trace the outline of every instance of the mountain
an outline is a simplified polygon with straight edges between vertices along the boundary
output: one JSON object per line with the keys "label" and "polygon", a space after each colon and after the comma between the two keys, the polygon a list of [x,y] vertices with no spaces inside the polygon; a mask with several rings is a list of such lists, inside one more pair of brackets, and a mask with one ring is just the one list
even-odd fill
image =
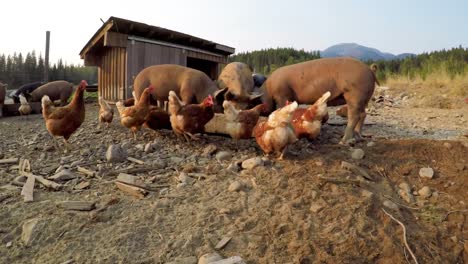
{"label": "mountain", "polygon": [[343,44],[338,44],[330,47],[321,52],[321,57],[343,57],[347,56],[357,58],[364,61],[369,60],[385,60],[402,59],[411,56],[415,56],[415,54],[407,53],[396,55],[389,53],[385,53],[378,50],[374,48],[367,47],[354,43],[341,43]]}

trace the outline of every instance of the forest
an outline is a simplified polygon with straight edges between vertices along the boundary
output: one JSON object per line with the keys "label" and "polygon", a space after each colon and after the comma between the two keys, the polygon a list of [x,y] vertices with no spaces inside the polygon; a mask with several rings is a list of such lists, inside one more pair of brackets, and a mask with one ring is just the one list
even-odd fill
{"label": "forest", "polygon": [[[22,53],[15,53],[12,55],[0,54],[0,82],[8,84],[8,89],[14,89],[18,88],[22,85],[32,82],[43,81],[45,63],[41,53],[38,57],[34,51],[28,53],[24,57]],[[58,62],[51,64],[49,68],[49,81],[60,80],[66,80],[72,83],[76,84],[85,79],[91,84],[97,82],[97,67],[88,67],[64,64],[62,59],[59,59]]]}

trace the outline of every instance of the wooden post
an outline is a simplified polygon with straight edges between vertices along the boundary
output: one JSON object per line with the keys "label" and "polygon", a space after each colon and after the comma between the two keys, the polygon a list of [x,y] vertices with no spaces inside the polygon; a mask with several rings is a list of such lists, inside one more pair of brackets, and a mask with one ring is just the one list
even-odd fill
{"label": "wooden post", "polygon": [[44,82],[48,82],[49,80],[49,56],[50,38],[50,31],[46,31],[46,44],[45,57],[44,74]]}

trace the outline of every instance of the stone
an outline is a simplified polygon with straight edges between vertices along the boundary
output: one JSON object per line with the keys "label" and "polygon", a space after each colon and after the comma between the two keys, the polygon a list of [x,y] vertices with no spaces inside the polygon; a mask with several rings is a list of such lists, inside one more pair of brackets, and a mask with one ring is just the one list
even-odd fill
{"label": "stone", "polygon": [[351,155],[352,159],[359,160],[364,158],[365,154],[363,150],[358,148],[358,149],[353,150],[352,154]]}
{"label": "stone", "polygon": [[216,160],[220,161],[224,161],[228,160],[232,158],[232,154],[228,151],[221,151],[216,154]]}
{"label": "stone", "polygon": [[144,152],[146,153],[150,153],[153,152],[153,144],[151,143],[147,143],[144,148]]}
{"label": "stone", "polygon": [[107,161],[112,163],[125,161],[127,159],[128,155],[126,150],[119,145],[110,145],[107,150],[106,155],[106,157]]}
{"label": "stone", "polygon": [[312,203],[311,208],[310,206],[310,211],[314,212],[312,213],[317,213],[321,211],[324,207],[322,204],[318,203]]}
{"label": "stone", "polygon": [[178,177],[179,181],[182,183],[189,184],[191,184],[196,180],[192,178],[187,175],[187,173],[183,172],[182,171]]}
{"label": "stone", "polygon": [[222,256],[215,252],[213,253],[208,253],[201,256],[198,261],[198,264],[208,264],[215,261],[221,260],[223,259]]}
{"label": "stone", "polygon": [[12,245],[12,241],[10,241],[6,243],[6,248],[10,248]]}
{"label": "stone", "polygon": [[432,193],[431,189],[427,186],[425,186],[421,188],[418,192],[419,195],[424,198],[428,198],[430,197]]}
{"label": "stone", "polygon": [[258,166],[263,166],[263,162],[262,159],[258,157],[254,157],[243,161],[242,164],[242,168],[244,169],[251,170]]}
{"label": "stone", "polygon": [[70,180],[76,178],[78,176],[69,170],[67,169],[63,169],[59,171],[59,172],[52,176],[47,179],[58,181],[63,181]]}
{"label": "stone", "polygon": [[228,191],[233,192],[237,192],[241,190],[242,186],[242,185],[239,181],[236,181],[232,182],[228,188]]}
{"label": "stone", "polygon": [[396,204],[388,200],[387,200],[383,202],[383,205],[388,208],[392,210],[397,211],[399,208]]}
{"label": "stone", "polygon": [[457,236],[453,236],[449,238],[455,243],[458,243],[458,239]]}
{"label": "stone", "polygon": [[29,246],[38,237],[38,233],[39,233],[36,227],[40,221],[40,219],[38,218],[33,218],[35,219],[30,219],[24,222],[22,226],[22,230],[21,239],[25,246]]}
{"label": "stone", "polygon": [[314,201],[317,197],[318,195],[318,192],[314,190],[311,192],[311,196]]}
{"label": "stone", "polygon": [[217,150],[217,146],[213,144],[208,144],[210,145],[207,145],[204,149],[202,153],[203,156],[209,156],[214,154]]}
{"label": "stone", "polygon": [[402,189],[400,189],[399,188],[398,193],[402,199],[408,203],[413,203],[414,201],[414,196],[410,193],[412,192],[408,192]]}
{"label": "stone", "polygon": [[428,167],[424,168],[421,168],[419,171],[419,173],[420,177],[425,178],[427,178],[432,179],[434,175],[434,172],[432,168]]}
{"label": "stone", "polygon": [[399,184],[399,188],[404,191],[410,193],[411,193],[411,188],[409,184],[405,182],[403,182]]}
{"label": "stone", "polygon": [[452,148],[452,146],[449,142],[445,142],[443,145],[445,148],[450,149]]}

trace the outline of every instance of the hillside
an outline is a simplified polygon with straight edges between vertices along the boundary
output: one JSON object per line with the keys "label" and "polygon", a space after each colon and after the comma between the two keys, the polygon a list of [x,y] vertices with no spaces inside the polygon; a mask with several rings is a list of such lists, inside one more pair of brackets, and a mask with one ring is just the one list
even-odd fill
{"label": "hillside", "polygon": [[364,61],[371,60],[385,60],[402,59],[410,56],[414,56],[416,54],[406,53],[395,55],[390,53],[382,52],[374,48],[364,46],[354,43],[343,43],[341,44],[334,45],[328,48],[321,52],[321,56],[326,58],[327,57],[344,57],[348,56],[352,57],[357,58]]}

